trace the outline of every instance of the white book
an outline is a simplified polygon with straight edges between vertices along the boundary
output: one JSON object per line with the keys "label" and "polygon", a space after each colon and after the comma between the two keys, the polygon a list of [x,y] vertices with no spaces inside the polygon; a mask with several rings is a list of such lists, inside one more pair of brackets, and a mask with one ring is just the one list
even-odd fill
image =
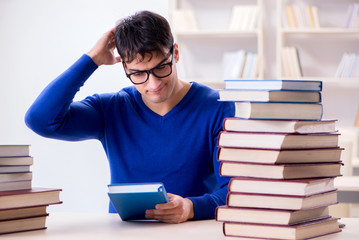
{"label": "white book", "polygon": [[234,79],[241,78],[242,71],[245,59],[246,52],[243,50],[239,50],[235,52],[228,52],[224,54],[224,56],[222,66],[223,71],[222,76],[223,79]]}
{"label": "white book", "polygon": [[349,24],[349,28],[354,28],[358,26],[356,26],[357,22],[358,12],[359,8],[359,4],[357,3],[353,3],[353,8],[352,12],[350,16]]}
{"label": "white book", "polygon": [[175,10],[173,13],[173,22],[174,28],[176,32],[181,31],[198,31],[199,27],[198,29],[197,21],[194,14],[193,10],[187,9],[183,9],[179,10]]}
{"label": "white book", "polygon": [[306,26],[306,22],[305,24],[303,13],[301,7],[298,5],[293,5],[293,7],[296,19],[297,19],[298,28],[305,28]]}
{"label": "white book", "polygon": [[335,77],[338,78],[342,77],[343,70],[345,65],[346,59],[348,58],[348,54],[346,53],[344,53],[339,64],[335,74]]}
{"label": "white book", "polygon": [[245,64],[243,70],[242,78],[247,79],[251,77],[251,73],[253,65],[254,55],[254,53],[248,52],[247,55]]}
{"label": "white book", "polygon": [[314,24],[315,28],[320,28],[320,24],[318,11],[318,7],[316,6],[311,6],[312,15],[313,15]]}

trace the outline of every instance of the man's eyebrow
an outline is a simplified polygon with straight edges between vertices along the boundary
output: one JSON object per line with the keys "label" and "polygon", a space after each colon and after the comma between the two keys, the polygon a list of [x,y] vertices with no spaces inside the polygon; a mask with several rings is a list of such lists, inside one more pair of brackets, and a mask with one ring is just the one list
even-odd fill
{"label": "man's eyebrow", "polygon": [[[165,62],[167,60],[168,60],[169,57],[168,57],[164,59],[152,68],[151,69],[155,68],[159,66]],[[128,71],[135,72],[139,72],[144,71],[146,70],[141,70],[137,69],[127,68]]]}

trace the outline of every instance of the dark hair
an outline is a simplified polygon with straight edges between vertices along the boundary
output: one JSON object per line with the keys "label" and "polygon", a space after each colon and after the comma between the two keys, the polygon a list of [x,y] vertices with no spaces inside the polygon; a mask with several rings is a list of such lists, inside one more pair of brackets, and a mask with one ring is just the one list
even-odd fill
{"label": "dark hair", "polygon": [[152,52],[158,53],[164,56],[167,54],[166,49],[171,49],[174,42],[169,23],[165,18],[155,13],[148,11],[140,11],[131,16],[122,19],[117,26],[115,32],[115,39],[117,50],[119,54],[124,62],[131,62],[140,54],[143,60],[146,54],[150,54],[150,59],[152,56]]}

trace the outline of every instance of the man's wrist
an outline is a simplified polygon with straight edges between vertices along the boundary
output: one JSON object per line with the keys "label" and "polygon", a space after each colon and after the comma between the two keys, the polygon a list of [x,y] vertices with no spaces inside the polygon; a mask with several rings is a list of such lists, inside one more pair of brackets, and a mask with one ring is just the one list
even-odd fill
{"label": "man's wrist", "polygon": [[186,198],[185,199],[185,200],[189,206],[189,209],[188,220],[194,218],[194,210],[193,203],[190,199]]}

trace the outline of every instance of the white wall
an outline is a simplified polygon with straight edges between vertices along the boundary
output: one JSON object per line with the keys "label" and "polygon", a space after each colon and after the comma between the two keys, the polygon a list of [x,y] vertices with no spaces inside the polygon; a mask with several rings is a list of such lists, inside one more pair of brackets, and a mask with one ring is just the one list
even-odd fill
{"label": "white wall", "polygon": [[[42,138],[34,133],[26,127],[23,120],[25,112],[43,88],[53,79],[68,67],[85,52],[89,50],[102,34],[113,26],[118,19],[143,9],[154,11],[167,17],[168,4],[166,0],[133,0],[129,1],[111,0],[0,0],[0,110],[1,114],[0,123],[0,144],[32,144],[31,152],[34,157],[35,164],[32,168],[33,174],[33,186],[62,188],[61,199],[64,204],[50,207],[49,211],[82,211],[107,212],[108,207],[107,186],[109,182],[109,172],[106,157],[101,145],[97,140],[72,143]],[[78,100],[95,93],[117,91],[130,83],[123,74],[122,65],[100,67],[76,96]]]}

